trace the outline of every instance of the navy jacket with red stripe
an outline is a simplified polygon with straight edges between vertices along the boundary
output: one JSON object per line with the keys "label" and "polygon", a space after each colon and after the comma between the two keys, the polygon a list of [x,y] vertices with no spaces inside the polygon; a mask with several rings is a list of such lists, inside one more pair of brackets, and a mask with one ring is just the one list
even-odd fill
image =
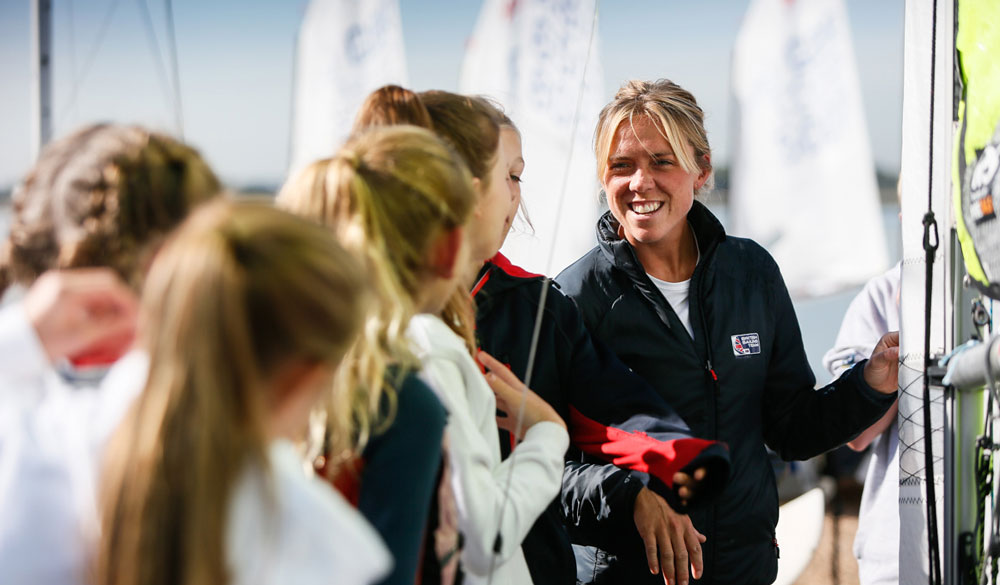
{"label": "navy jacket with red stripe", "polygon": [[[575,583],[575,563],[569,542],[606,547],[628,541],[643,551],[633,520],[633,503],[640,489],[647,485],[677,509],[683,511],[673,485],[673,474],[706,466],[709,472],[691,506],[712,500],[723,489],[729,474],[729,449],[721,443],[692,437],[688,426],[652,387],[621,362],[614,353],[590,335],[574,302],[561,293],[553,282],[518,268],[499,253],[482,271],[473,292],[477,306],[477,337],[481,348],[509,366],[524,381],[531,340],[543,284],[548,287],[530,387],[557,410],[567,423],[571,440],[561,496],[538,521],[522,545],[534,583]],[[500,437],[504,457],[510,450],[509,436]]]}

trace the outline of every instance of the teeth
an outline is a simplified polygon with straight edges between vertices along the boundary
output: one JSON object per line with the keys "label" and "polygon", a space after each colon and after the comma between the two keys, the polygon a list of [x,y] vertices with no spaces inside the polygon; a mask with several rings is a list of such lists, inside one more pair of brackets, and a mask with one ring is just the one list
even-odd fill
{"label": "teeth", "polygon": [[650,213],[657,210],[662,206],[662,202],[654,202],[633,203],[632,206],[633,211],[641,214]]}

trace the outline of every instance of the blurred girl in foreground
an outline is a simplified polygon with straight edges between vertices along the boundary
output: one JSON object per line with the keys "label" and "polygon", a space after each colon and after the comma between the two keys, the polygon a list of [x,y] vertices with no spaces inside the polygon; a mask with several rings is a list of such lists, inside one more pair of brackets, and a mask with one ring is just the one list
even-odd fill
{"label": "blurred girl in foreground", "polygon": [[218,202],[193,216],[159,253],[147,278],[141,309],[140,339],[150,358],[148,382],[110,444],[103,484],[103,526],[95,581],[101,585],[263,583],[369,583],[386,572],[391,561],[373,530],[330,487],[305,476],[295,441],[303,436],[311,409],[330,384],[335,369],[360,329],[364,290],[361,267],[323,227],[262,205]]}

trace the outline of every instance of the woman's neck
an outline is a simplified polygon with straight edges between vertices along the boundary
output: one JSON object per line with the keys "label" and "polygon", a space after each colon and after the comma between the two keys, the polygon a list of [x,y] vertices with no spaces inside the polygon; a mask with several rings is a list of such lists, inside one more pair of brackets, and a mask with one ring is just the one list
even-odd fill
{"label": "woman's neck", "polygon": [[672,233],[658,242],[648,244],[630,241],[642,266],[647,273],[655,278],[669,282],[682,282],[690,279],[693,273],[698,260],[698,250],[693,231],[689,224],[685,221]]}

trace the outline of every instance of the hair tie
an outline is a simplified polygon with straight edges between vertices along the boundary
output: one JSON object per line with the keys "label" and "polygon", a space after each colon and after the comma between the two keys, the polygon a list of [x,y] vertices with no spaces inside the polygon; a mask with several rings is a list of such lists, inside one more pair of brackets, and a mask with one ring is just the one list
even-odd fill
{"label": "hair tie", "polygon": [[358,171],[362,165],[361,157],[359,155],[356,151],[351,150],[351,151],[344,152],[342,151],[340,156],[353,170]]}

